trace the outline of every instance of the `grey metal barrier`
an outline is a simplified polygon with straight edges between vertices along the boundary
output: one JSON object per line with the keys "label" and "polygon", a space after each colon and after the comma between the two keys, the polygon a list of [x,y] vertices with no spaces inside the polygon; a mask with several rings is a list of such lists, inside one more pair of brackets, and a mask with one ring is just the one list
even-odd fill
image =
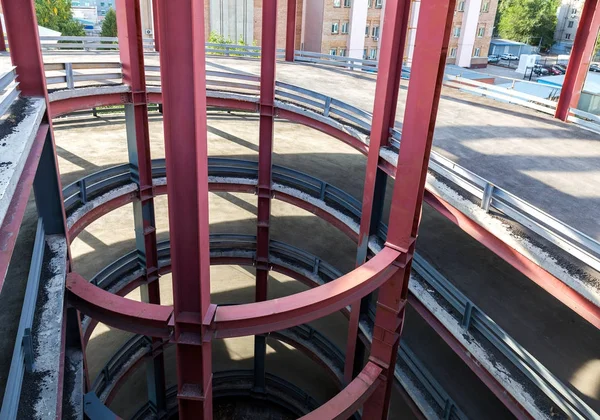
{"label": "grey metal barrier", "polygon": [[6,71],[0,76],[0,117],[4,115],[10,108],[19,97],[19,91],[18,86],[19,84],[16,80],[17,76],[15,66]]}

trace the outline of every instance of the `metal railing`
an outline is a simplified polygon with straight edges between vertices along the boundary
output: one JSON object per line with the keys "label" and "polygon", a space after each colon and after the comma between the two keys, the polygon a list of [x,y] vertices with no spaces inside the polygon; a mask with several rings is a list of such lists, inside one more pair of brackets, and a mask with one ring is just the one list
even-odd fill
{"label": "metal railing", "polygon": [[11,363],[0,414],[0,419],[16,419],[18,411],[24,375],[26,371],[31,373],[33,369],[34,354],[32,330],[40,283],[45,247],[45,237],[42,219],[38,218],[36,233],[25,292]]}
{"label": "metal railing", "polygon": [[[488,181],[433,151],[432,150],[429,169],[458,187],[464,189],[481,200],[481,207],[487,211],[494,209],[511,218],[596,270],[600,271],[600,243],[596,240]],[[300,113],[307,113],[313,117],[323,119],[334,127],[341,123],[358,141],[368,145],[367,136],[371,128],[372,114],[356,107],[317,92],[277,81],[276,86],[277,106],[284,109],[288,108]],[[257,76],[235,73],[207,71],[207,87],[209,97],[212,91],[225,92],[254,102],[258,102],[259,80]],[[146,66],[149,83],[160,82],[159,66]],[[390,142],[394,148],[398,149],[402,131],[396,127],[391,133]],[[52,83],[65,83],[65,79],[52,79]],[[98,82],[101,76],[91,76]],[[118,74],[110,73],[111,79]]]}
{"label": "metal railing", "polygon": [[596,115],[583,111],[574,108],[570,108],[569,111],[568,121],[576,124],[584,128],[594,132],[600,135],[600,116]]}
{"label": "metal railing", "polygon": [[[478,332],[551,400],[573,417],[597,414],[514,340],[451,283],[415,252],[413,268],[415,273],[426,282],[428,286],[444,299],[446,306],[453,308],[459,314],[464,314],[461,324],[468,330],[472,329]],[[359,202],[348,194],[318,179],[297,171],[274,166],[274,182],[282,181],[294,189],[304,192],[317,199],[326,198],[330,206],[360,222],[360,209]],[[80,197],[91,197],[107,189],[111,189],[131,180],[124,175],[130,165],[121,165],[91,175],[64,188],[65,207],[68,211],[84,203]],[[300,267],[314,273],[327,282],[338,277],[342,274],[331,266],[302,250],[272,240],[269,253],[278,253],[289,258],[291,263],[288,268],[294,269]],[[209,176],[217,174],[228,178],[257,179],[258,173],[258,166],[256,162],[217,158],[209,158]],[[103,270],[90,281],[94,284],[108,290],[126,274],[141,267],[137,261],[137,254],[133,252],[118,260]],[[255,237],[250,235],[211,235],[211,249],[239,249],[241,244],[253,251]],[[164,160],[155,160],[153,164],[153,177],[161,177],[165,175]],[[161,242],[158,247],[160,260],[170,259],[168,242]],[[387,233],[387,226],[381,223],[378,229],[379,239],[384,241]],[[336,194],[322,196],[321,191],[328,191],[332,187]],[[102,181],[103,173],[107,182]],[[442,323],[446,322],[443,318],[439,318]]]}
{"label": "metal railing", "polygon": [[0,117],[2,117],[9,109],[17,99],[19,96],[19,92],[18,87],[19,83],[16,80],[17,76],[15,67],[12,68],[0,75]]}

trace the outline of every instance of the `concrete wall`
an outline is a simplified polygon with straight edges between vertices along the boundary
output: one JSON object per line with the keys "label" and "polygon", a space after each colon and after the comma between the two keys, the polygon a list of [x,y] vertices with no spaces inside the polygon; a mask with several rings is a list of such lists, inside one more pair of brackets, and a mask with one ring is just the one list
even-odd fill
{"label": "concrete wall", "polygon": [[240,41],[250,45],[254,42],[254,4],[252,0],[210,0],[210,5],[209,9],[210,17],[210,32],[214,32],[225,37],[230,39],[236,43]]}
{"label": "concrete wall", "polygon": [[304,50],[316,52],[321,52],[322,33],[323,23],[323,16],[324,6],[322,0],[305,0],[305,21],[303,33],[304,43]]}

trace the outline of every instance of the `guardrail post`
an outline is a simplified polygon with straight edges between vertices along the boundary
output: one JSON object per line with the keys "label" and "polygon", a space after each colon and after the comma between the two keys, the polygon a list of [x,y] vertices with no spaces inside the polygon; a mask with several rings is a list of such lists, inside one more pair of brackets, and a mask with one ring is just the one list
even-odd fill
{"label": "guardrail post", "polygon": [[331,97],[327,97],[325,101],[323,115],[326,117],[328,117],[330,112],[331,103],[332,99]]}
{"label": "guardrail post", "polygon": [[[264,0],[262,12],[261,72],[260,83],[259,151],[257,195],[258,193],[257,220],[256,265],[256,291],[255,300],[259,302],[267,299],[267,286],[269,266],[270,219],[272,189],[272,159],[274,124],[275,75],[276,63],[276,28],[277,6],[277,0]],[[258,389],[264,389],[265,381],[266,335],[255,335],[254,370],[254,386]]]}
{"label": "guardrail post", "polygon": [[488,212],[490,207],[493,196],[494,188],[495,188],[494,184],[487,182],[484,188],[484,189],[482,197],[481,208]]}
{"label": "guardrail post", "polygon": [[[137,183],[139,198],[133,202],[133,206],[136,246],[140,265],[145,271],[145,281],[140,290],[142,301],[154,304],[161,304],[161,299],[158,278],[158,258],[154,204],[154,194],[148,122],[148,108],[145,79],[144,50],[140,24],[140,4],[138,0],[117,0],[117,19],[121,61],[123,65],[123,83],[131,87],[131,92],[127,98],[124,107],[126,122],[127,145],[132,181]],[[149,400],[155,405],[159,413],[166,413],[166,386],[164,366],[164,356],[161,348],[163,343],[160,338],[152,338],[153,348],[159,350],[150,353],[150,359],[147,365],[147,387]]]}
{"label": "guardrail post", "polygon": [[[363,193],[362,212],[356,259],[356,266],[362,265],[367,259],[369,237],[377,233],[383,212],[387,175],[379,166],[379,156],[381,148],[388,145],[389,134],[390,128],[394,128],[401,74],[401,69],[410,9],[410,0],[400,0],[386,4],[380,59],[381,70],[377,75],[377,79],[369,148]],[[344,374],[344,378],[347,383],[362,370],[364,346],[358,338],[358,330],[360,315],[368,311],[371,296],[369,295],[352,304],[349,327]]]}
{"label": "guardrail post", "polygon": [[167,172],[169,176],[168,186],[169,222],[171,242],[173,294],[174,309],[171,321],[175,329],[171,340],[176,343],[179,419],[212,419],[212,374],[211,335],[206,334],[210,301],[210,264],[208,206],[208,166],[206,104],[205,24],[203,3],[193,0],[179,0],[175,7],[169,1],[158,1],[160,48],[160,65],[162,92],[164,107],[164,134]]}
{"label": "guardrail post", "polygon": [[66,79],[67,89],[73,89],[74,87],[74,81],[72,63],[64,63],[65,69],[65,73]]}
{"label": "guardrail post", "polygon": [[[368,419],[383,419],[387,417],[399,343],[402,330],[413,254],[419,227],[425,183],[442,83],[449,37],[454,15],[455,0],[421,0],[420,10],[411,77],[404,113],[402,135],[389,218],[390,222],[385,247],[401,253],[393,265],[397,270],[379,289],[370,355],[370,361],[382,368],[381,383],[364,404],[362,417]],[[385,64],[392,50],[383,48],[392,38],[384,33],[381,60],[382,70],[378,75],[378,90],[380,74],[387,73]],[[394,1],[386,4],[386,18],[394,12]],[[394,25],[393,21],[384,25],[384,29]],[[386,126],[383,133],[387,138],[387,129],[394,124]]]}
{"label": "guardrail post", "polygon": [[465,304],[463,315],[461,322],[461,326],[466,330],[468,330],[470,326],[472,313],[474,308],[472,302],[468,301]]}
{"label": "guardrail post", "polygon": [[569,108],[577,108],[585,80],[587,76],[600,26],[600,15],[599,0],[586,0],[584,3],[568,65],[556,110],[555,117],[566,122],[569,115]]}
{"label": "guardrail post", "polygon": [[86,204],[87,202],[87,195],[86,182],[85,178],[82,178],[82,179],[78,181],[79,187],[79,194],[80,200],[82,204]]}

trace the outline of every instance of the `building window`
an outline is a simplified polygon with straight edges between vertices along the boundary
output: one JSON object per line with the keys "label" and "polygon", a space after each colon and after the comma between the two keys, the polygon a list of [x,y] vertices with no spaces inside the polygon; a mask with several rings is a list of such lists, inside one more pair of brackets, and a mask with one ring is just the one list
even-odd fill
{"label": "building window", "polygon": [[105,5],[104,1],[103,3],[102,1],[100,4],[101,7],[104,7]]}
{"label": "building window", "polygon": [[568,28],[573,28],[574,24],[574,21],[569,21],[568,24]]}
{"label": "building window", "polygon": [[382,8],[382,1],[384,0],[375,0],[375,8]]}
{"label": "building window", "polygon": [[480,37],[484,37],[485,33],[485,27],[479,27],[478,29],[477,36]]}
{"label": "building window", "polygon": [[340,48],[339,51],[339,56],[344,57],[346,56],[346,49],[344,48]]}
{"label": "building window", "polygon": [[336,56],[337,54],[337,50],[336,48],[332,48],[331,50],[330,48],[330,52],[329,54],[333,56]]}
{"label": "building window", "polygon": [[370,26],[368,24],[365,29],[365,37],[369,37],[370,30]]}
{"label": "building window", "polygon": [[473,53],[473,57],[480,57],[480,55],[481,49],[479,48],[475,48]]}
{"label": "building window", "polygon": [[373,6],[373,0],[368,0],[368,8],[372,8]]}
{"label": "building window", "polygon": [[341,7],[341,0],[333,0],[333,7],[337,8]]}
{"label": "building window", "polygon": [[339,32],[339,22],[334,22],[332,23],[331,32],[333,34],[338,34]]}
{"label": "building window", "polygon": [[374,60],[376,59],[377,55],[377,48],[371,48],[369,56],[369,59]]}
{"label": "building window", "polygon": [[461,28],[462,27],[456,26],[453,31],[453,36],[458,38],[459,36],[460,38],[461,29]]}
{"label": "building window", "polygon": [[490,2],[489,1],[485,1],[482,5],[481,7],[481,11],[482,13],[486,13],[490,11],[489,10]]}
{"label": "building window", "polygon": [[372,36],[374,39],[378,39],[379,37],[379,26],[373,26],[372,29]]}
{"label": "building window", "polygon": [[450,52],[449,56],[453,58],[454,57],[456,57],[457,49],[458,48],[454,47],[450,49]]}
{"label": "building window", "polygon": [[363,59],[367,59],[368,55],[368,49],[366,48],[364,48],[363,53]]}
{"label": "building window", "polygon": [[459,1],[457,6],[457,10],[461,12],[465,11],[464,10],[464,8],[465,2],[464,1]]}
{"label": "building window", "polygon": [[569,40],[571,39],[571,35],[572,34],[568,33],[566,34],[565,35],[565,39]]}
{"label": "building window", "polygon": [[342,25],[341,29],[341,33],[343,34],[347,34],[348,32],[349,22],[344,22]]}
{"label": "building window", "polygon": [[344,0],[344,7],[348,8],[351,7],[351,0]]}

